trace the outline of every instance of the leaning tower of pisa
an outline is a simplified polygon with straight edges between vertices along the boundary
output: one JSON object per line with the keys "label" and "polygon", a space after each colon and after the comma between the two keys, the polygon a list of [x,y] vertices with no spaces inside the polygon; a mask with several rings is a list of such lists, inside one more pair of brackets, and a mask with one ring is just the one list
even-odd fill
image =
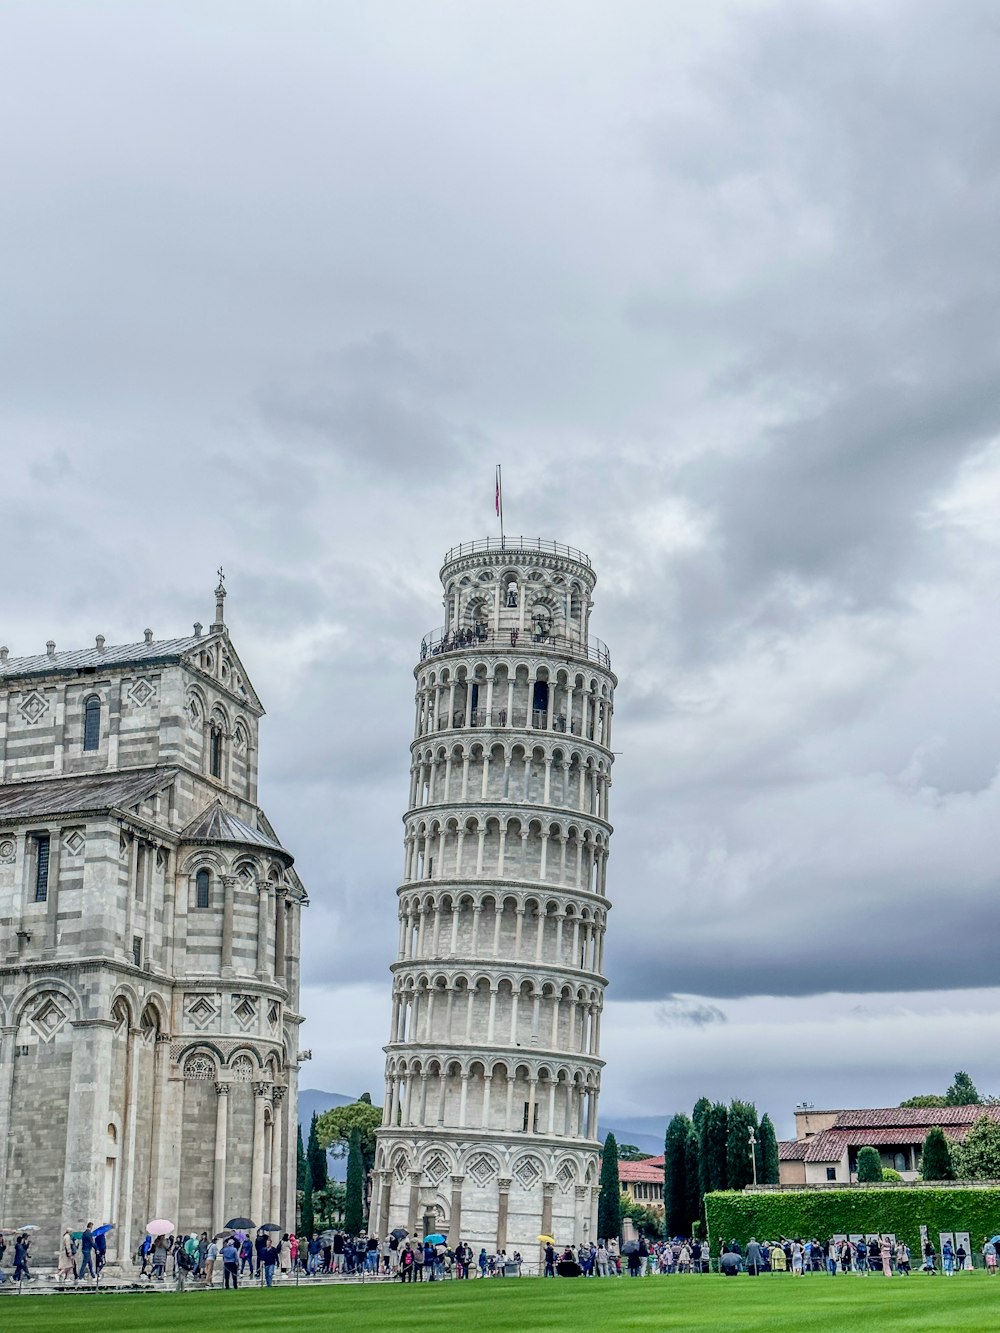
{"label": "leaning tower of pisa", "polygon": [[588,633],[595,575],[587,555],[555,542],[511,539],[463,544],[448,552],[441,570],[445,624],[424,638],[415,672],[417,687],[403,881],[399,889],[399,945],[393,980],[383,1125],[378,1134],[373,1214],[380,1236],[401,1225],[414,1237],[440,1229],[449,1239],[537,1258],[540,1233],[572,1244],[595,1237],[599,1178],[598,1107],[606,897],[613,676],[607,647]]}

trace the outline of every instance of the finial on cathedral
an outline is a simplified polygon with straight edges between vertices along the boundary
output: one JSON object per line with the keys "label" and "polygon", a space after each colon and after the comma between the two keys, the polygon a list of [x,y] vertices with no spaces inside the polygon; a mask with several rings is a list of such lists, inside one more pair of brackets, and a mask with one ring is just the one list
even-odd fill
{"label": "finial on cathedral", "polygon": [[224,617],[224,603],[226,595],[225,576],[221,564],[217,572],[219,581],[215,591],[216,604],[215,615],[215,621],[211,627],[211,632],[219,632],[225,630]]}

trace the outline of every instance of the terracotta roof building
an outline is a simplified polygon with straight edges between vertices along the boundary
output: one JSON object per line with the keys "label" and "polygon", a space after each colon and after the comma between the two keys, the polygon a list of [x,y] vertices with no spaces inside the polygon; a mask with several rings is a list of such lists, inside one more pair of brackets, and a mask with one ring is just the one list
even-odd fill
{"label": "terracotta roof building", "polygon": [[897,1170],[907,1180],[915,1179],[919,1171],[921,1147],[928,1132],[934,1126],[941,1126],[950,1138],[960,1142],[983,1114],[1000,1121],[1000,1106],[969,1105],[953,1107],[902,1107],[819,1111],[811,1108],[796,1110],[796,1139],[779,1143],[779,1176],[781,1184],[810,1184],[856,1181],[857,1155],[862,1147],[872,1146],[878,1149],[883,1166]]}
{"label": "terracotta roof building", "polygon": [[664,1155],[634,1161],[619,1161],[619,1178],[622,1190],[631,1200],[662,1211],[664,1204],[663,1196],[664,1178]]}

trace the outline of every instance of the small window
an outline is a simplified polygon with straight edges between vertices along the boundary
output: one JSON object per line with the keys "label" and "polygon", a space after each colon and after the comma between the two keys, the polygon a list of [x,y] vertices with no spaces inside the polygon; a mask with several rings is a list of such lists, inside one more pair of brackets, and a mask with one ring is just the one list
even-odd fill
{"label": "small window", "polygon": [[90,696],[86,701],[84,707],[84,720],[83,747],[84,751],[98,751],[100,743],[101,713],[101,699],[97,696]]}
{"label": "small window", "polygon": [[835,1181],[837,1177],[835,1167],[826,1167],[826,1177],[827,1181]]}
{"label": "small window", "polygon": [[202,869],[197,872],[196,879],[196,906],[199,908],[208,908],[210,905],[210,878],[209,873],[206,869]]}
{"label": "small window", "polygon": [[132,957],[134,965],[138,968],[142,968],[142,961],[143,943],[142,938],[138,936],[134,936],[132,942]]}
{"label": "small window", "polygon": [[213,725],[210,730],[210,773],[212,777],[221,778],[222,772],[222,737],[221,730]]}
{"label": "small window", "polygon": [[[523,1119],[522,1128],[524,1132],[528,1132],[528,1124],[529,1102],[525,1101],[523,1104]],[[538,1133],[539,1106],[536,1104],[533,1109],[532,1128],[531,1132]]]}
{"label": "small window", "polygon": [[36,859],[35,890],[34,901],[39,902],[47,902],[47,897],[50,849],[50,835],[39,835],[36,839]]}

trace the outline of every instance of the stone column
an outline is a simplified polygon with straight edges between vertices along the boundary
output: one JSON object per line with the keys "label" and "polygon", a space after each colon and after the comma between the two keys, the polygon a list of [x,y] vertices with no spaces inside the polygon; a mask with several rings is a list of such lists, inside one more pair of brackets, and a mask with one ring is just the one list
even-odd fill
{"label": "stone column", "polygon": [[103,1182],[110,1104],[113,1039],[116,1025],[112,1019],[78,1019],[71,1022],[73,1040],[68,1095],[68,1110],[61,1214],[63,1218],[88,1220],[103,1208]]}
{"label": "stone column", "polygon": [[214,1233],[218,1233],[225,1224],[226,1165],[227,1159],[228,1107],[230,1086],[228,1082],[215,1082],[215,1089],[217,1096],[216,1126],[214,1156],[213,1215]]}
{"label": "stone column", "polygon": [[231,973],[233,968],[234,901],[235,887],[235,877],[230,875],[223,876],[224,894],[222,933],[221,968],[224,973]]}
{"label": "stone column", "polygon": [[498,1202],[497,1225],[497,1252],[506,1248],[509,1202],[509,1192],[512,1181],[511,1177],[499,1177],[498,1182],[499,1197]]}
{"label": "stone column", "polygon": [[407,1226],[411,1238],[415,1236],[418,1222],[419,1196],[422,1170],[409,1170],[410,1187]]}
{"label": "stone column", "polygon": [[271,885],[267,880],[260,880],[258,884],[257,954],[256,961],[256,970],[258,978],[262,981],[270,981],[273,976],[269,958],[269,917],[271,913]]}
{"label": "stone column", "polygon": [[286,893],[284,887],[279,885],[276,889],[275,899],[276,919],[275,944],[275,979],[283,982],[286,972]]}
{"label": "stone column", "polygon": [[382,1239],[387,1237],[389,1229],[389,1216],[391,1192],[391,1173],[387,1170],[379,1171],[379,1189],[378,1224],[377,1235]]}
{"label": "stone column", "polygon": [[175,1116],[175,1102],[183,1092],[183,1085],[179,1077],[171,1081],[170,1034],[161,1032],[156,1035],[153,1077],[153,1104],[151,1122],[150,1176],[147,1196],[152,1216],[172,1218],[176,1217],[179,1186],[176,1143],[164,1127],[180,1122],[182,1112],[178,1108]]}
{"label": "stone column", "polygon": [[264,1082],[255,1082],[253,1086],[254,1100],[254,1119],[250,1209],[252,1220],[257,1224],[262,1223],[264,1168],[265,1134],[265,1098],[271,1086]]}
{"label": "stone column", "polygon": [[7,1144],[10,1131],[10,1118],[13,1072],[13,1063],[12,1054],[17,1028],[12,1025],[0,1028],[0,1200],[6,1200],[6,1181],[8,1157]]}
{"label": "stone column", "polygon": [[[556,1187],[556,1181],[543,1181],[543,1207],[541,1225],[541,1235],[552,1235],[554,1194]],[[540,1272],[544,1272],[544,1259],[545,1243],[540,1241]]]}
{"label": "stone column", "polygon": [[589,1240],[590,1220],[587,1197],[590,1192],[590,1187],[583,1185],[576,1185],[575,1191],[574,1234],[578,1237],[585,1237]]}
{"label": "stone column", "polygon": [[280,1165],[282,1157],[283,1105],[286,1089],[276,1085],[272,1090],[272,1160],[269,1216],[267,1220],[284,1227],[287,1218],[283,1221],[281,1199],[281,1172]]}
{"label": "stone column", "polygon": [[457,1174],[451,1176],[451,1212],[449,1226],[449,1239],[453,1248],[461,1239],[462,1205],[462,1187],[464,1180],[464,1175]]}
{"label": "stone column", "polygon": [[118,1262],[131,1263],[130,1244],[133,1228],[133,1213],[135,1193],[135,1151],[137,1124],[138,1065],[142,1039],[142,1028],[130,1027],[127,1062],[127,1079],[125,1103],[124,1162],[120,1161],[119,1186],[120,1205],[118,1211],[120,1226],[115,1234],[113,1248]]}

